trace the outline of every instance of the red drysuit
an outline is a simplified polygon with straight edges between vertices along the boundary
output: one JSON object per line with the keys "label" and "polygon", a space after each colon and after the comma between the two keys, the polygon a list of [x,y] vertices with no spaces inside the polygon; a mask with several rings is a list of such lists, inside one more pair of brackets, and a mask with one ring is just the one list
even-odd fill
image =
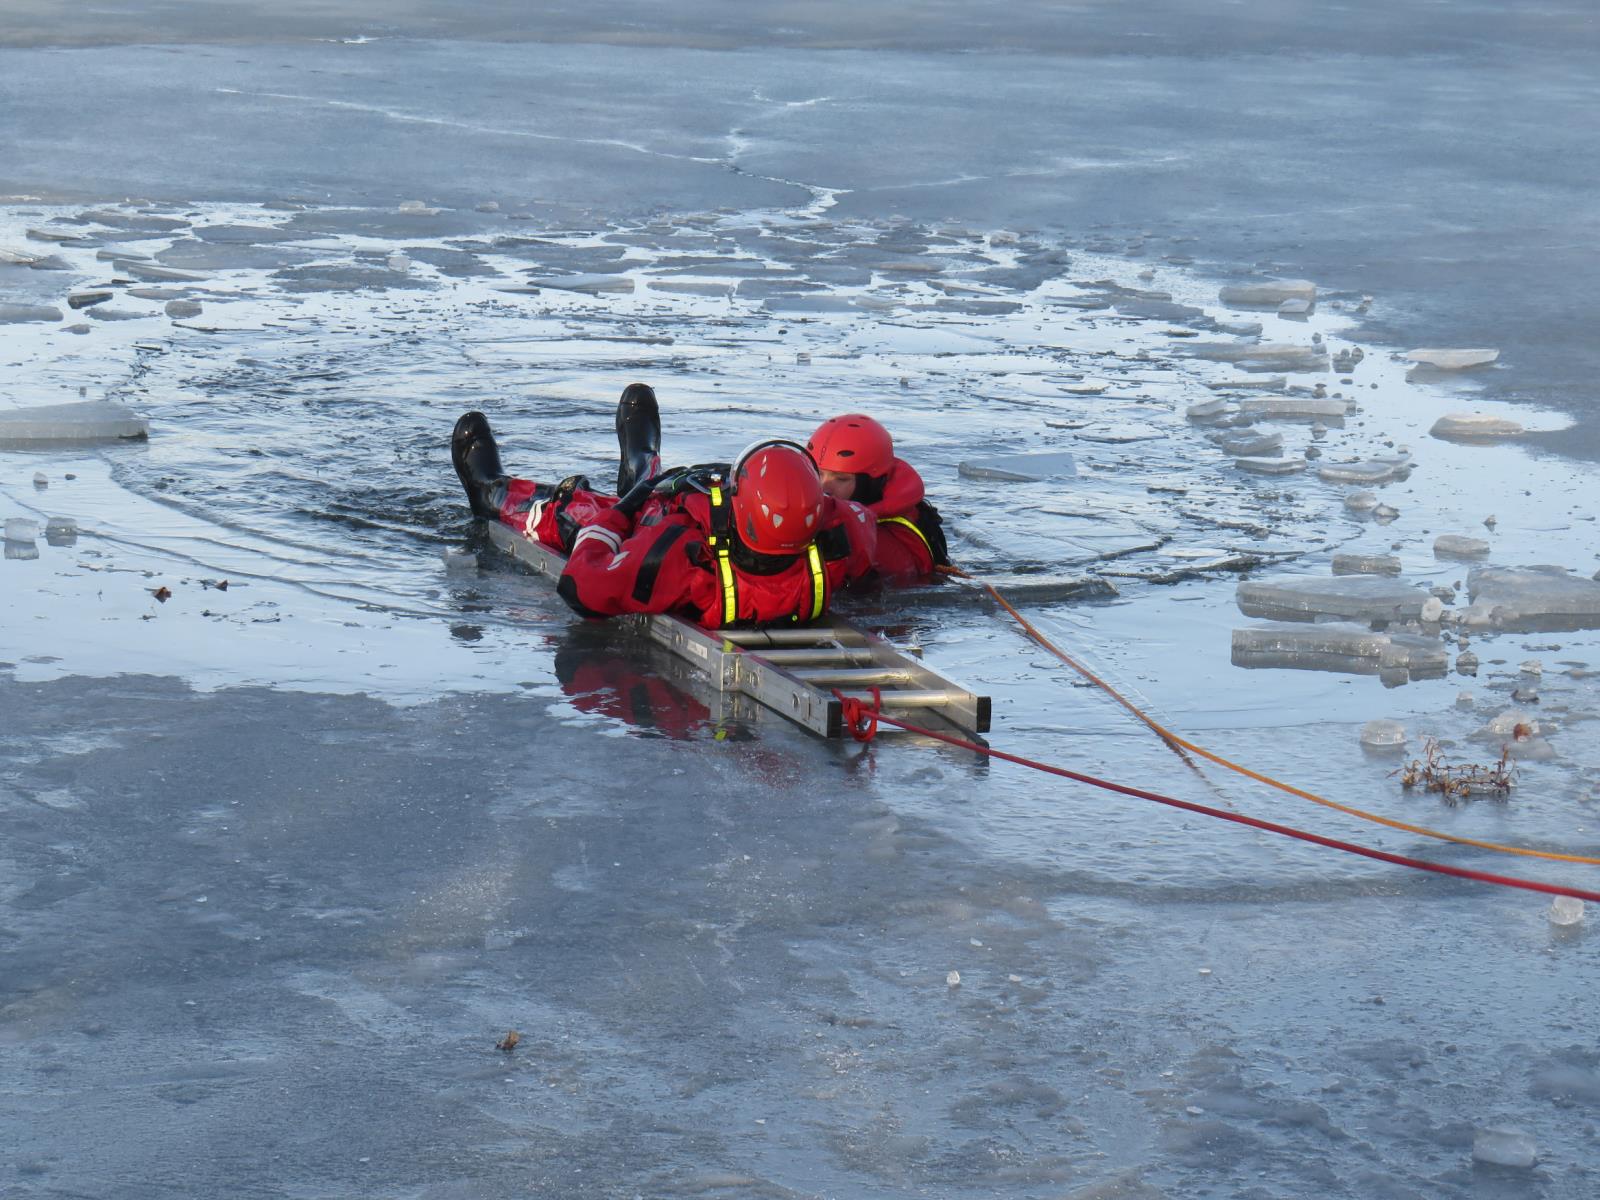
{"label": "red drysuit", "polygon": [[804,622],[825,614],[833,592],[872,571],[878,527],[865,507],[825,497],[819,530],[811,551],[789,558],[719,559],[707,544],[712,530],[711,500],[697,489],[648,500],[637,519],[612,511],[617,498],[578,488],[564,505],[551,502],[549,489],[524,480],[511,480],[499,519],[547,547],[570,554],[557,590],[580,615],[596,619],[631,613],[672,613],[707,628]]}

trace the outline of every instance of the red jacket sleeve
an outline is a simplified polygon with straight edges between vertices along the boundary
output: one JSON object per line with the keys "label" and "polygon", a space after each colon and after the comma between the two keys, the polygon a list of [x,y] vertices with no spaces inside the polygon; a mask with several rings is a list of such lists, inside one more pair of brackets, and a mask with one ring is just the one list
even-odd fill
{"label": "red jacket sleeve", "polygon": [[916,469],[902,459],[895,458],[885,482],[881,499],[868,506],[875,517],[909,516],[926,494],[924,482]]}
{"label": "red jacket sleeve", "polygon": [[714,623],[720,611],[720,596],[709,569],[695,557],[702,541],[697,530],[685,521],[671,520],[636,528],[629,517],[607,510],[578,533],[557,591],[579,615],[596,620],[631,613],[675,613],[702,624]]}

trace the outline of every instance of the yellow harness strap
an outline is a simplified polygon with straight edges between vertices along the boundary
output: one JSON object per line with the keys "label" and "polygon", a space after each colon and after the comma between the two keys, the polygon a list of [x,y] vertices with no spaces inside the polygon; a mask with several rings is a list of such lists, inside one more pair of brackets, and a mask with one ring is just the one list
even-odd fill
{"label": "yellow harness strap", "polygon": [[812,604],[809,619],[816,620],[821,616],[826,606],[826,575],[820,551],[814,541],[807,548],[808,564],[810,569],[812,585]]}
{"label": "yellow harness strap", "polygon": [[[736,579],[730,558],[731,546],[728,538],[713,534],[708,537],[708,544],[715,554],[722,591],[723,605],[722,626],[730,626],[736,621],[738,612]],[[713,512],[723,505],[723,494],[719,485],[714,482],[710,486],[710,498]]]}
{"label": "yellow harness strap", "polygon": [[929,551],[930,557],[935,557],[928,539],[921,529],[912,521],[904,517],[881,517],[877,520],[878,525],[891,524],[901,525],[911,530]]}

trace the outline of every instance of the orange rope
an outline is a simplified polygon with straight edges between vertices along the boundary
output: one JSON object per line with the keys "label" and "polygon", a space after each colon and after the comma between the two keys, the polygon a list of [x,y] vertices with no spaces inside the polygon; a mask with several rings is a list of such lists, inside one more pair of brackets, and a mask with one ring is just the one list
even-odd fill
{"label": "orange rope", "polygon": [[1171,748],[1186,750],[1217,765],[1278,790],[1339,812],[1398,830],[1475,848],[1527,857],[1600,866],[1600,858],[1513,846],[1461,836],[1397,820],[1328,799],[1243,766],[1189,741],[1165,728],[1129,701],[1108,684],[1053,644],[990,584],[952,566],[936,568],[939,572],[970,580],[980,586],[1013,617],[1029,637],[1104,691],[1151,729]]}

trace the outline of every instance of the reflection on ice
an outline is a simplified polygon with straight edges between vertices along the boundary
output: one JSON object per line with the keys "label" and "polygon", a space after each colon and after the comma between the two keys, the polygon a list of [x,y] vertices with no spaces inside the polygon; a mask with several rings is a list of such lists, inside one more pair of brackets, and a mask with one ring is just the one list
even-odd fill
{"label": "reflection on ice", "polygon": [[1415,634],[1375,632],[1364,626],[1339,623],[1304,624],[1273,623],[1233,630],[1231,661],[1236,666],[1249,669],[1274,668],[1323,671],[1359,675],[1380,675],[1390,685],[1413,679],[1444,677],[1448,667],[1448,652],[1436,638]]}

